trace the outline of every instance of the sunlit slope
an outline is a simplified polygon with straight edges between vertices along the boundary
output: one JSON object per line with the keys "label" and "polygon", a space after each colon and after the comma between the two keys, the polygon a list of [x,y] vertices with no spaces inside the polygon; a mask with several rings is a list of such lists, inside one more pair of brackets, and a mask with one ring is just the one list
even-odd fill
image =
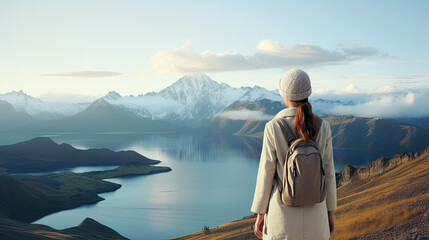
{"label": "sunlit slope", "polygon": [[354,237],[358,237],[362,239],[393,239],[391,238],[404,239],[414,236],[424,237],[429,237],[429,154],[427,153],[409,162],[400,165],[387,172],[375,177],[362,180],[355,180],[337,189],[339,206],[336,212],[336,231],[331,239],[348,239]]}
{"label": "sunlit slope", "polygon": [[[367,170],[372,171],[379,170],[377,174],[355,177],[337,189],[338,197],[338,207],[336,213],[336,223],[335,232],[331,239],[424,239],[429,236],[429,153],[428,148],[422,155],[404,162],[395,167],[386,164],[385,171],[369,166]],[[210,229],[210,234],[205,234],[201,231],[176,238],[174,239],[257,239],[253,233],[253,226],[255,219],[255,215]]]}

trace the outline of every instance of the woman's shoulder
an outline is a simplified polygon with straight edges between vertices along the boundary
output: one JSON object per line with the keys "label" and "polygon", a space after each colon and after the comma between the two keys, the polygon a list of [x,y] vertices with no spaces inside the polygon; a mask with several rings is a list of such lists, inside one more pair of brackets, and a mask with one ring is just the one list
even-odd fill
{"label": "woman's shoulder", "polygon": [[267,131],[273,130],[273,127],[275,123],[274,122],[276,121],[274,117],[273,119],[269,120],[265,125],[265,131],[269,130]]}
{"label": "woman's shoulder", "polygon": [[328,129],[330,130],[330,123],[325,119],[318,117],[320,118],[322,123],[321,124],[321,128]]}
{"label": "woman's shoulder", "polygon": [[329,139],[331,136],[331,130],[330,123],[325,119],[319,117],[319,118],[321,121],[320,127],[318,131],[318,135],[324,139]]}

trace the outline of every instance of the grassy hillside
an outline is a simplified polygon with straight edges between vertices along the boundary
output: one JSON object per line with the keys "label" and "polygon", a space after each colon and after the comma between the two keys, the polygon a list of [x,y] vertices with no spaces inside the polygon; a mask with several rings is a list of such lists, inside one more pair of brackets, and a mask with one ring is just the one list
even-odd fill
{"label": "grassy hillside", "polygon": [[[420,156],[393,168],[386,168],[385,172],[364,179],[355,178],[347,184],[338,188],[338,207],[335,215],[336,221],[336,227],[331,239],[428,239],[429,233],[429,153],[426,152]],[[255,219],[255,214],[241,220],[210,229],[210,234],[201,231],[173,239],[257,239],[253,233],[253,226]]]}

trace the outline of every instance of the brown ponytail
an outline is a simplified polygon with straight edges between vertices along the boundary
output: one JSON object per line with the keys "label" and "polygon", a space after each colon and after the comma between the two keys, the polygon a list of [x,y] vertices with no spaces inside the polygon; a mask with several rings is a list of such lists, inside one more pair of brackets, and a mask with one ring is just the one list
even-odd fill
{"label": "brown ponytail", "polygon": [[301,136],[306,142],[310,142],[311,137],[315,135],[318,129],[317,122],[317,120],[315,116],[312,111],[312,107],[310,103],[309,101],[308,103],[308,98],[298,101],[293,101],[298,104],[295,118],[294,129],[296,135],[301,135]]}

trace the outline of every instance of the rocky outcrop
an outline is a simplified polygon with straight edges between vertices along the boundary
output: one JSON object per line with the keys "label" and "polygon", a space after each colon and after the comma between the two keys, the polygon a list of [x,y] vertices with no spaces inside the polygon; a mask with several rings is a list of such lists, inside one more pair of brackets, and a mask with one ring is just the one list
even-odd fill
{"label": "rocky outcrop", "polygon": [[347,164],[342,172],[336,174],[337,187],[343,186],[349,183],[354,179],[361,180],[376,176],[386,172],[403,163],[405,163],[413,160],[420,156],[424,155],[429,154],[429,147],[426,147],[424,151],[419,155],[419,153],[403,153],[397,154],[391,158],[383,157],[379,158],[366,167],[362,168],[358,168],[348,165]]}

